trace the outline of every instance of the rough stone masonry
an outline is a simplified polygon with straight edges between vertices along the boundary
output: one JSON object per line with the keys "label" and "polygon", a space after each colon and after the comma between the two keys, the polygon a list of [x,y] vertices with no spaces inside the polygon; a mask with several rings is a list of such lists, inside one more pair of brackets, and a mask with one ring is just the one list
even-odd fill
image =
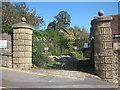
{"label": "rough stone masonry", "polygon": [[22,22],[15,24],[12,26],[13,30],[13,68],[24,68],[26,69],[31,67],[32,63],[32,33],[33,27],[29,25],[26,23],[26,20],[23,16],[22,21]]}
{"label": "rough stone masonry", "polygon": [[118,83],[118,74],[119,70],[118,72],[119,55],[118,51],[120,50],[119,44],[120,45],[119,29],[118,20],[119,20],[118,18],[120,15],[103,16],[103,12],[101,11],[97,14],[100,16],[94,17],[94,18],[91,22],[92,27],[91,32],[94,38],[94,42],[93,40],[94,46],[94,56],[95,70],[97,75],[103,79],[108,81],[111,82]]}

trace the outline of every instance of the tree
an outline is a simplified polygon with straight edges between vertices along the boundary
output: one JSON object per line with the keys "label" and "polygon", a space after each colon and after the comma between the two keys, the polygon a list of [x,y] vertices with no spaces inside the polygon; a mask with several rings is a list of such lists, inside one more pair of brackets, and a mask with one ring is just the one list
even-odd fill
{"label": "tree", "polygon": [[42,17],[36,15],[36,13],[34,9],[31,13],[29,10],[29,9],[24,2],[18,3],[12,3],[12,4],[9,2],[3,2],[2,5],[2,32],[5,33],[3,32],[10,33],[12,32],[11,26],[16,23],[20,22],[22,17],[25,17],[27,19],[27,23],[35,27],[36,28],[37,28],[41,25],[44,23],[42,22],[44,22]]}
{"label": "tree", "polygon": [[72,51],[75,43],[75,36],[73,28],[68,29],[70,30],[66,30],[68,31],[68,35],[66,32],[65,37],[68,41],[67,45],[68,45],[69,50]]}
{"label": "tree", "polygon": [[77,39],[80,37],[80,27],[78,26],[74,26],[73,31],[74,29],[74,33]]}
{"label": "tree", "polygon": [[47,30],[54,30],[52,29],[56,30],[56,21],[55,20],[51,22],[48,24]]}
{"label": "tree", "polygon": [[58,29],[62,27],[63,28],[64,27],[65,28],[70,26],[71,21],[70,16],[67,11],[60,11],[58,15],[56,16],[55,17],[56,21],[57,19],[57,25]]}

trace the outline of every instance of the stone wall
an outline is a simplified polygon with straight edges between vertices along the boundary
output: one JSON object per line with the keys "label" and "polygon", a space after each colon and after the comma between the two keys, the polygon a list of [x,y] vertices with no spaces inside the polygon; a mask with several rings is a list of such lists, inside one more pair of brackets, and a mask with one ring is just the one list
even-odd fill
{"label": "stone wall", "polygon": [[115,83],[119,83],[120,86],[120,75],[119,77],[120,73],[120,42],[114,42],[113,47],[113,59],[112,64],[113,68],[112,66],[113,74],[113,82]]}
{"label": "stone wall", "polygon": [[113,81],[114,83],[118,83],[118,54],[116,53],[113,54],[112,65],[112,69],[113,77]]}
{"label": "stone wall", "polygon": [[1,35],[0,33],[0,38],[1,36],[0,40],[7,40],[7,48],[0,48],[0,66],[3,66],[11,68],[12,66],[12,44],[11,35],[5,34],[7,33],[2,33]]}
{"label": "stone wall", "polygon": [[112,63],[113,77],[113,81],[114,83],[118,83],[118,69],[119,65],[118,67],[119,60],[118,62],[119,58],[120,52],[120,26],[119,22],[120,18],[120,15],[110,15],[114,18],[113,19],[111,23],[112,32],[113,36],[113,58]]}

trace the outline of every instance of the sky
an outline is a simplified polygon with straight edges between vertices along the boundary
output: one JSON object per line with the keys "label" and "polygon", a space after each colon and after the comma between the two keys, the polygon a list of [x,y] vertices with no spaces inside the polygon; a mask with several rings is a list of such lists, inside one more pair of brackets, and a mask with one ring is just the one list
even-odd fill
{"label": "sky", "polygon": [[71,17],[71,22],[70,26],[73,27],[76,25],[80,27],[84,26],[89,32],[91,26],[90,24],[92,19],[93,21],[94,16],[98,16],[98,12],[99,10],[103,10],[104,12],[104,16],[116,14],[118,14],[118,2],[26,2],[26,4],[30,9],[31,11],[32,9],[36,10],[36,14],[39,16],[42,16],[44,20],[46,23],[46,28],[48,24],[48,23],[56,19],[53,17],[59,14],[58,13],[61,11],[67,11],[68,13]]}

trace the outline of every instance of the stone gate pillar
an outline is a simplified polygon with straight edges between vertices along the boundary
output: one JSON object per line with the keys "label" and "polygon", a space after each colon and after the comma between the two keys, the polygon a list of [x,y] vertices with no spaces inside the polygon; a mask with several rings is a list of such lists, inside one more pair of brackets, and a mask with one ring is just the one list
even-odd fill
{"label": "stone gate pillar", "polygon": [[103,12],[101,10],[98,14],[100,15],[98,17],[94,17],[94,20],[91,21],[92,28],[94,39],[94,56],[95,70],[96,74],[103,79],[108,81],[112,82],[112,57],[113,53],[112,48],[112,34],[111,25],[112,17],[110,16],[103,16]]}
{"label": "stone gate pillar", "polygon": [[22,21],[22,22],[15,24],[12,26],[13,30],[13,68],[27,69],[31,67],[32,63],[32,33],[33,27],[29,25],[26,23],[26,20],[23,16]]}

